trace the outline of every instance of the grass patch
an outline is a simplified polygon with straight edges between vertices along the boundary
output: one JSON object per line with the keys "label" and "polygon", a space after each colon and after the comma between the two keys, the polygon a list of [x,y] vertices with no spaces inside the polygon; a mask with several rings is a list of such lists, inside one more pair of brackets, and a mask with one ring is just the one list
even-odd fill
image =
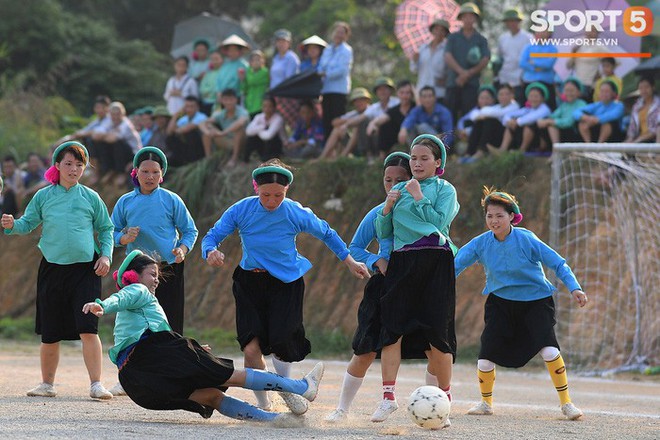
{"label": "grass patch", "polygon": [[35,339],[34,326],[34,318],[11,318],[8,317],[0,319],[0,339],[15,341],[31,341]]}

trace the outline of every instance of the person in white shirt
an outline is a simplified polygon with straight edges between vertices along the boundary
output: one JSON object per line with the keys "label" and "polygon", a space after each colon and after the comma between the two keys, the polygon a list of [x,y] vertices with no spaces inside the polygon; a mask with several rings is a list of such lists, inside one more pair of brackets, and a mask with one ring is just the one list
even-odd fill
{"label": "person in white shirt", "polygon": [[286,137],[284,129],[284,118],[276,109],[276,102],[274,98],[266,94],[263,99],[262,108],[262,113],[257,114],[246,128],[246,144],[243,158],[245,162],[249,162],[251,154],[256,151],[262,161],[265,161],[282,156],[283,143]]}
{"label": "person in white shirt", "polygon": [[417,93],[425,86],[432,86],[435,90],[436,97],[440,103],[445,95],[445,88],[446,66],[444,57],[446,42],[446,38],[450,33],[450,27],[448,22],[443,19],[437,19],[430,24],[429,30],[433,37],[431,41],[420,46],[419,51],[414,54],[413,58],[410,62],[410,72],[418,74],[417,85]]}
{"label": "person in white shirt", "polygon": [[508,31],[498,38],[498,53],[501,63],[501,67],[497,76],[496,85],[504,84],[508,84],[512,86],[516,100],[520,105],[524,105],[524,94],[522,82],[522,70],[519,64],[521,55],[525,47],[530,44],[531,34],[521,29],[521,23],[523,19],[521,12],[517,9],[509,9],[504,12],[503,21]]}
{"label": "person in white shirt", "polygon": [[185,101],[185,97],[190,96],[198,97],[199,95],[197,83],[193,77],[188,74],[189,59],[185,56],[180,56],[174,60],[174,69],[175,73],[167,82],[165,91],[163,96],[167,104],[167,108],[171,115],[175,115],[183,109]]}

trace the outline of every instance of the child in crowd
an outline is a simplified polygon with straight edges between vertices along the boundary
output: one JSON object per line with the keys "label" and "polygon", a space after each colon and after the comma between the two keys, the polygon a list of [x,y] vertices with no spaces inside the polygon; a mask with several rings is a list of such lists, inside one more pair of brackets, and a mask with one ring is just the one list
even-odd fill
{"label": "child in crowd", "polygon": [[324,141],[323,125],[322,120],[317,113],[315,104],[311,101],[303,101],[300,106],[299,117],[292,134],[284,144],[285,154],[290,157],[307,158],[313,158],[318,156],[323,149]]}
{"label": "child in crowd", "polygon": [[423,134],[415,138],[411,144],[410,163],[413,179],[397,184],[389,191],[382,210],[378,210],[375,222],[378,240],[395,239],[385,278],[385,290],[380,301],[381,309],[382,329],[378,348],[382,347],[382,358],[383,400],[370,419],[374,422],[382,422],[399,407],[394,395],[396,379],[401,359],[401,343],[403,335],[415,341],[415,346],[423,346],[430,351],[429,362],[440,386],[451,397],[450,386],[453,360],[456,354],[456,339],[454,326],[455,298],[454,254],[449,236],[450,224],[460,210],[455,188],[448,182],[439,178],[444,172],[446,160],[445,144],[434,135]]}
{"label": "child in crowd", "polygon": [[198,83],[202,80],[209,68],[209,54],[210,44],[205,38],[198,38],[193,43],[193,51],[191,55],[192,60],[191,60],[189,68],[189,73]]}
{"label": "child in crowd", "polygon": [[[326,421],[334,423],[347,419],[350,406],[360,387],[368,369],[377,356],[377,349],[381,331],[380,300],[384,291],[384,282],[392,245],[392,239],[378,240],[379,248],[377,255],[367,250],[371,242],[376,238],[375,219],[379,210],[383,207],[383,203],[371,209],[360,223],[349,246],[349,250],[356,260],[365,263],[374,273],[365,287],[364,295],[358,310],[358,324],[352,344],[353,355],[345,372],[337,408],[326,417]],[[408,181],[412,178],[409,161],[410,157],[407,153],[396,152],[389,155],[385,160],[383,182],[387,194],[395,184]],[[425,348],[423,347],[415,353],[409,351],[404,337],[404,349],[403,358],[408,359],[426,358],[424,354]],[[437,386],[437,379],[427,371],[426,376],[426,384]]]}
{"label": "child in crowd", "polygon": [[617,65],[617,61],[612,57],[606,57],[601,59],[601,74],[599,79],[595,83],[593,93],[593,101],[591,102],[596,102],[600,100],[600,87],[604,81],[609,80],[615,83],[618,88],[618,90],[622,90],[623,84],[621,79],[615,73],[615,69]]}
{"label": "child in crowd", "polygon": [[473,239],[459,250],[455,262],[456,276],[473,263],[478,262],[483,265],[486,275],[486,285],[482,293],[488,296],[484,311],[485,327],[481,336],[481,346],[478,363],[478,377],[482,401],[467,412],[472,415],[493,415],[492,393],[495,379],[495,365],[513,368],[521,367],[538,354],[543,358],[559,396],[562,412],[570,421],[582,417],[582,412],[571,403],[565,366],[554,331],[555,309],[552,294],[556,289],[546,278],[541,264],[553,269],[582,308],[588,301],[570,268],[562,257],[539,239],[534,233],[523,228],[513,227],[523,219],[515,196],[484,187],[484,196],[481,203],[484,210],[488,231]]}
{"label": "child in crowd", "polygon": [[[233,292],[236,302],[236,314],[237,338],[244,355],[244,367],[266,369],[264,355],[273,354],[273,364],[280,375],[288,377],[290,373],[291,363],[303,360],[311,351],[310,341],[305,337],[303,321],[304,274],[312,267],[311,263],[296,250],[296,238],[299,233],[306,232],[322,240],[348,268],[358,278],[370,277],[365,265],[354,260],[345,244],[334,230],[309,209],[286,197],[287,190],[293,181],[293,174],[280,160],[274,159],[263,164],[252,172],[253,182],[257,195],[240,200],[226,210],[202,241],[202,255],[210,266],[219,267],[224,265],[224,254],[216,247],[237,229],[242,241],[243,256],[233,275]],[[270,409],[271,404],[265,391],[255,391],[259,408]],[[286,393],[282,395],[288,406],[299,406],[305,403]]]}
{"label": "child in crowd", "polygon": [[456,129],[458,138],[463,141],[467,141],[471,133],[474,124],[482,109],[491,106],[495,104],[497,92],[493,86],[489,85],[482,85],[479,89],[477,100],[477,105],[459,119],[456,125]]}
{"label": "child in crowd", "polygon": [[[117,312],[114,331],[115,344],[109,351],[110,360],[118,366],[120,382],[130,398],[141,407],[153,410],[175,410],[180,409],[198,413],[205,418],[209,418],[215,410],[226,416],[237,419],[267,422],[281,418],[280,414],[261,410],[245,402],[224,394],[228,387],[240,387],[258,390],[275,390],[294,393],[311,402],[315,399],[323,372],[323,364],[319,363],[303,380],[295,380],[282,377],[263,371],[248,369],[235,371],[232,360],[214,357],[207,347],[172,331],[166,316],[155,295],[161,275],[158,262],[137,249],[129,254],[114,275],[120,290],[105,300],[85,303],[82,307],[82,313],[100,316]],[[304,413],[302,406],[296,414]]]}
{"label": "child in crowd", "polygon": [[[39,247],[43,255],[37,279],[36,333],[41,335],[40,357],[41,361],[42,384],[27,392],[28,396],[55,397],[57,393],[53,385],[59,361],[60,340],[81,340],[83,356],[90,380],[90,397],[100,399],[112,399],[112,394],[101,384],[102,360],[102,346],[98,334],[98,319],[94,316],[86,316],[81,311],[83,304],[99,297],[101,293],[101,278],[109,272],[112,253],[112,225],[106,206],[97,193],[78,183],[89,160],[87,149],[78,142],[70,141],[57,146],[52,157],[52,165],[44,175],[51,185],[38,191],[29,203],[23,216],[17,220],[7,213],[2,216],[1,224],[7,235],[20,235],[30,233],[43,223]],[[98,233],[98,244],[94,239]]]}
{"label": "child in crowd", "polygon": [[283,144],[286,134],[284,117],[279,113],[275,99],[271,96],[265,95],[262,101],[262,112],[255,116],[246,128],[246,135],[245,150],[243,156],[244,162],[249,162],[251,156],[253,152],[257,152],[261,160],[265,161],[271,158],[276,158],[282,155]]}
{"label": "child in crowd", "polygon": [[219,50],[211,52],[209,56],[210,61],[208,70],[204,74],[200,82],[199,87],[201,110],[206,115],[211,115],[218,100],[219,91],[217,88],[218,77],[220,73],[220,69],[224,61],[222,55]]}

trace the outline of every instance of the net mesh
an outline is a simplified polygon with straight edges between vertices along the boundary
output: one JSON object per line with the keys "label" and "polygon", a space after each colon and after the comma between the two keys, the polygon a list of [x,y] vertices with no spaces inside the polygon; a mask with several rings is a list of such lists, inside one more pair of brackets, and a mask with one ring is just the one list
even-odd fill
{"label": "net mesh", "polygon": [[660,273],[658,265],[660,258],[660,145],[637,146],[633,145],[559,144],[553,153],[551,245],[567,260],[591,301],[585,308],[579,308],[562,284],[557,296],[557,333],[562,345],[562,351],[575,369],[594,372],[608,370],[635,370],[660,363]]}

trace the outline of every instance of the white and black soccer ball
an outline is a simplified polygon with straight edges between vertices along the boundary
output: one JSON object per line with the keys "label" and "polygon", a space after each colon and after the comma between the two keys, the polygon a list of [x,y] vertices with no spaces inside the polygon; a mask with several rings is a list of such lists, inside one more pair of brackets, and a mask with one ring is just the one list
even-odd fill
{"label": "white and black soccer ball", "polygon": [[443,427],[449,415],[451,405],[446,393],[439,388],[434,386],[421,386],[414,391],[409,397],[407,410],[411,419],[419,426],[426,429],[439,429]]}

